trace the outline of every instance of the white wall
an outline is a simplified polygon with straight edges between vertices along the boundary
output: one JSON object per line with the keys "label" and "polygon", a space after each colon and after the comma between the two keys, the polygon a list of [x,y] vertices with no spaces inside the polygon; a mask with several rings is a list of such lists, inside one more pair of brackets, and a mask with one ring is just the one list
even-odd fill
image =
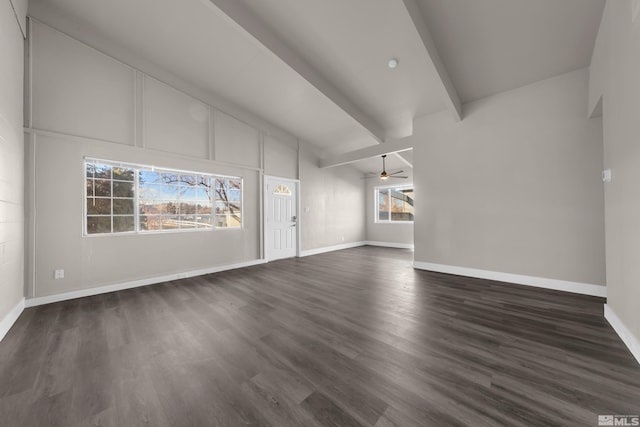
{"label": "white wall", "polygon": [[415,122],[414,181],[416,193],[415,261],[598,285],[605,285],[603,195],[601,177],[602,161],[602,130],[601,119],[587,119],[588,72],[583,69],[464,105],[465,120],[455,124],[446,113],[428,116]]}
{"label": "white wall", "polygon": [[0,1],[0,340],[3,335],[3,321],[12,309],[17,306],[24,296],[24,217],[23,212],[24,186],[23,111],[23,37],[11,4],[8,0]]}
{"label": "white wall", "polygon": [[603,100],[604,148],[604,167],[612,169],[612,182],[605,185],[607,299],[607,304],[629,331],[635,336],[636,347],[636,357],[640,357],[640,265],[640,180],[640,17],[632,24],[631,0],[607,1],[605,8],[591,65],[590,104],[594,105],[601,96]]}
{"label": "white wall", "polygon": [[268,135],[264,137],[264,171],[266,175],[282,177],[294,179],[299,179],[298,156],[298,144],[289,143],[283,142]]}
{"label": "white wall", "polygon": [[407,179],[390,180],[393,182],[382,183],[377,179],[367,179],[365,200],[366,206],[366,240],[373,243],[382,243],[394,245],[401,247],[409,247],[413,245],[414,241],[414,228],[413,223],[375,223],[375,212],[376,202],[374,192],[375,188],[381,186],[396,185],[411,185],[413,182],[413,172],[412,168],[406,167],[402,175],[408,176]]}
{"label": "white wall", "polygon": [[364,182],[361,178],[362,173],[348,166],[343,166],[327,169],[318,169],[319,154],[313,147],[307,144],[301,143],[300,148],[301,209],[302,250],[310,250],[332,246],[364,241],[366,238]]}
{"label": "white wall", "polygon": [[[299,163],[298,143],[263,131],[93,49],[37,21],[32,21],[30,41],[31,60],[30,81],[31,90],[27,163],[29,235],[27,286],[29,297],[39,297],[257,260],[261,258],[261,194],[263,174],[302,179],[303,201],[306,189],[324,201],[320,206],[315,204],[302,235],[302,247],[315,247],[347,241],[364,240],[363,187],[352,168],[343,168],[331,177],[317,167],[317,160]],[[139,235],[83,236],[83,157],[94,158],[237,176],[244,178],[243,213],[243,230],[218,230],[211,232],[168,233]],[[54,269],[65,269],[65,279],[53,280]],[[338,210],[337,206],[348,206],[350,210]],[[322,229],[322,239],[315,232]]]}
{"label": "white wall", "polygon": [[[31,79],[32,93],[30,121],[34,130],[29,141],[29,180],[33,202],[31,215],[34,243],[32,248],[33,274],[28,288],[29,296],[43,296],[260,259],[260,136],[258,131],[243,123],[78,42],[38,22],[32,22],[30,43],[32,60]],[[236,176],[244,178],[244,228],[240,230],[119,236],[83,236],[83,157],[88,157]],[[54,269],[65,269],[64,280],[53,280]]]}
{"label": "white wall", "polygon": [[27,36],[26,35],[27,28],[26,20],[27,22],[28,0],[10,0],[11,5],[13,8],[19,24],[23,37]]}

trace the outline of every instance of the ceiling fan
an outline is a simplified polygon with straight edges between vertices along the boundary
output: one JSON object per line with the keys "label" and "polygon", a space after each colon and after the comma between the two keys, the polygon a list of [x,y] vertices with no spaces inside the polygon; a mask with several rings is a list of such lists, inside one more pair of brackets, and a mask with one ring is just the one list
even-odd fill
{"label": "ceiling fan", "polygon": [[405,172],[401,170],[396,172],[390,173],[386,172],[386,167],[385,160],[387,155],[385,154],[386,155],[382,155],[383,169],[381,173],[375,175],[363,177],[362,179],[378,178],[383,181],[385,181],[390,178],[398,178],[405,179],[409,177],[407,176],[398,176],[398,174]]}

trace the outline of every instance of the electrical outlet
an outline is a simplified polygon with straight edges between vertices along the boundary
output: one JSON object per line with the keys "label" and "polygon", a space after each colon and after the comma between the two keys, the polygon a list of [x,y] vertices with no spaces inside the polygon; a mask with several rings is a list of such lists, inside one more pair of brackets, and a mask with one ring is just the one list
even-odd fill
{"label": "electrical outlet", "polygon": [[64,279],[64,270],[62,269],[58,269],[54,271],[54,278],[55,280]]}

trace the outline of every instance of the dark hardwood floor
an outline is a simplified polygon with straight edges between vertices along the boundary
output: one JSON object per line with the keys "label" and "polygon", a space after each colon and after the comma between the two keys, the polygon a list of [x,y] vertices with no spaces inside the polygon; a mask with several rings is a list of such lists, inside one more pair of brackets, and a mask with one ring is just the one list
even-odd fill
{"label": "dark hardwood floor", "polygon": [[93,425],[116,426],[228,426],[261,425],[285,426],[354,425],[399,426],[597,426],[597,414],[640,414],[640,367],[602,316],[604,299],[413,270],[411,266],[412,252],[403,250],[363,247],[199,277],[27,309],[0,345],[0,426],[68,426]]}

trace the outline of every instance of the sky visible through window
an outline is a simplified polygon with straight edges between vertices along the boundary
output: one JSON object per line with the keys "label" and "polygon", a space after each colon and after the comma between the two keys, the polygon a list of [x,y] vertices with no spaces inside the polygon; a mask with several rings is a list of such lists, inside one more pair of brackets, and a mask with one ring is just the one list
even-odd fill
{"label": "sky visible through window", "polygon": [[87,178],[86,233],[91,234],[197,229],[238,228],[242,226],[241,206],[242,200],[242,180],[238,178],[221,177],[213,175],[177,171],[157,170],[151,167],[135,166],[125,168],[98,161],[86,161]]}

